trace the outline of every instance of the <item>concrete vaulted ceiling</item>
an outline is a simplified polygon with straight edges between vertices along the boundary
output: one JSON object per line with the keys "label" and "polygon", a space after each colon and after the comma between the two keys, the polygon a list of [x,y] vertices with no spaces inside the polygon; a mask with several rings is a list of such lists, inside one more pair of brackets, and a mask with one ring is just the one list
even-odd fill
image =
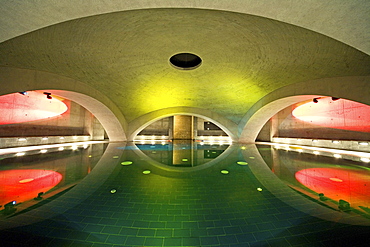
{"label": "concrete vaulted ceiling", "polygon": [[[4,41],[0,44],[0,65],[4,68],[17,68],[47,72],[72,79],[96,90],[112,101],[129,124],[147,114],[169,108],[184,107],[207,110],[221,116],[237,125],[256,102],[267,95],[283,87],[297,83],[324,78],[370,75],[370,56],[362,51],[368,52],[367,45],[357,40],[359,45],[355,48],[356,42],[352,41],[351,46],[332,38],[305,28],[260,16],[217,10],[189,8],[163,8],[137,9],[94,15],[71,20],[60,17],[58,23],[38,29],[13,38],[14,33],[4,31],[1,36]],[[202,58],[202,65],[194,70],[179,70],[169,64],[169,59],[173,54],[187,52],[196,54]],[[54,85],[50,83],[48,89],[63,89],[63,85]],[[241,1],[234,1],[241,5]]]}

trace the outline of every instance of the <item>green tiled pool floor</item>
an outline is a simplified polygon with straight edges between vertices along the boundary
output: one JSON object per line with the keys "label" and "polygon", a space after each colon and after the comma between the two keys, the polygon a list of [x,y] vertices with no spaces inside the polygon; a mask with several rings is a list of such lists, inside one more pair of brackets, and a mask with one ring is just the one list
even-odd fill
{"label": "green tiled pool floor", "polygon": [[[51,218],[46,217],[33,224],[0,230],[1,246],[201,246],[238,246],[242,247],[259,246],[368,246],[370,227],[341,224],[322,220],[304,213],[286,204],[265,189],[259,192],[256,188],[263,187],[253,174],[249,166],[240,166],[235,163],[241,156],[236,153],[213,167],[184,174],[165,171],[155,168],[137,158],[134,153],[127,153],[118,160],[111,159],[114,164],[110,174],[99,186],[85,187],[89,194],[86,198],[66,211]],[[135,161],[129,166],[121,166],[120,162],[127,159]],[[143,175],[142,170],[151,169],[151,174]],[[223,168],[229,171],[227,175],[220,173]],[[110,193],[113,188],[116,193]]]}

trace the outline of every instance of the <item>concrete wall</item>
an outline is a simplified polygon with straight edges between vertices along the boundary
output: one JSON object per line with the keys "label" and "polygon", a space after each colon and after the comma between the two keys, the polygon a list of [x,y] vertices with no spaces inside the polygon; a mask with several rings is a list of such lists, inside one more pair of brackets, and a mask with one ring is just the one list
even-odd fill
{"label": "concrete wall", "polygon": [[161,135],[168,136],[172,135],[173,117],[165,117],[167,118],[158,119],[160,120],[154,122],[149,125],[138,134],[139,135]]}
{"label": "concrete wall", "polygon": [[[169,138],[167,139],[172,139],[173,135],[173,127],[174,117],[167,117],[154,122],[149,125],[139,133],[137,134],[142,137],[140,138],[139,139],[143,138],[143,136],[164,136]],[[204,125],[205,127],[205,123],[209,122],[213,122],[199,117],[193,117],[193,137],[196,139],[201,136],[228,136],[224,131],[220,129],[218,130],[205,130]]]}

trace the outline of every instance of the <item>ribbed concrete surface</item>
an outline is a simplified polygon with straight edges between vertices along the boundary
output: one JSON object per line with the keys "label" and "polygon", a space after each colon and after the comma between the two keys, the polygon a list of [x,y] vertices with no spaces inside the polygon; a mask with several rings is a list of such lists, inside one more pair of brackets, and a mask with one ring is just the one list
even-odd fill
{"label": "ribbed concrete surface", "polygon": [[[314,79],[341,76],[368,75],[370,66],[369,56],[332,39],[299,27],[264,18],[249,15],[218,11],[187,9],[152,9],[113,13],[80,19],[56,25],[4,42],[0,46],[0,65],[46,71],[78,80],[106,95],[117,105],[128,122],[148,113],[171,107],[191,107],[210,110],[238,123],[252,105],[265,95],[277,89],[290,84]],[[168,59],[178,52],[193,52],[204,60],[199,68],[189,71],[178,70],[169,65]]]}
{"label": "ribbed concrete surface", "polygon": [[88,0],[80,1],[68,0],[60,1],[56,0],[40,1],[27,0],[17,1],[13,1],[1,0],[0,19],[0,40],[2,41],[51,25],[73,19],[106,13],[129,10],[155,8],[193,8],[223,10],[243,13],[266,17],[306,28],[315,31],[333,38],[345,43],[369,54],[370,52],[370,35],[368,31],[370,20],[370,2],[366,0],[336,1],[330,1],[312,0],[308,1],[302,0],[289,1],[275,0],[220,0],[216,1],[202,0],[193,1],[183,0],[167,0],[103,1]]}

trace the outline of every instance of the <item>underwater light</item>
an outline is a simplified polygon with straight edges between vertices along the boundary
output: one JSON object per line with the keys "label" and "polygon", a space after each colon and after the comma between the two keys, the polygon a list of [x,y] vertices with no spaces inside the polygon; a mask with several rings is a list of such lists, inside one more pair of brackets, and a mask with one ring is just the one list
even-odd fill
{"label": "underwater light", "polygon": [[341,158],[343,157],[339,154],[334,154],[333,156],[336,158]]}
{"label": "underwater light", "polygon": [[64,149],[64,147],[59,147],[58,149],[59,151],[63,151]]}
{"label": "underwater light", "polygon": [[24,156],[25,154],[25,152],[19,152],[21,153],[16,153],[16,156]]}
{"label": "underwater light", "polygon": [[125,166],[133,164],[133,162],[131,161],[125,161],[121,162],[122,163],[120,164]]}
{"label": "underwater light", "polygon": [[18,141],[26,141],[28,139],[24,138],[19,138]]}
{"label": "underwater light", "polygon": [[48,140],[48,137],[43,137],[42,140]]}
{"label": "underwater light", "polygon": [[237,164],[240,165],[248,165],[248,163],[244,161],[238,161]]}
{"label": "underwater light", "polygon": [[40,153],[46,153],[48,151],[46,149],[42,149],[41,151],[40,149]]}

